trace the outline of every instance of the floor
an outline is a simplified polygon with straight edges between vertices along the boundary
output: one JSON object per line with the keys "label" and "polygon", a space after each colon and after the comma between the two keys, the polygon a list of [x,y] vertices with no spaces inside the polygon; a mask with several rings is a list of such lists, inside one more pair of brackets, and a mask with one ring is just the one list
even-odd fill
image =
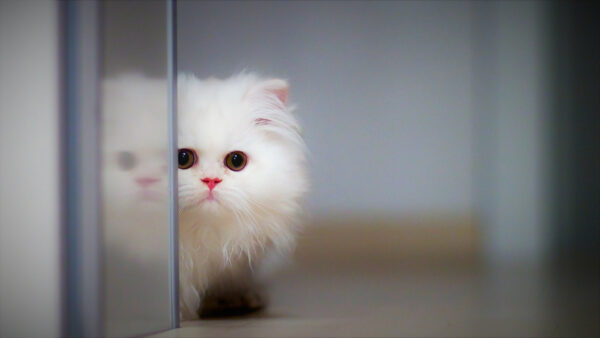
{"label": "floor", "polygon": [[[244,317],[205,320],[184,323],[180,329],[164,332],[154,337],[396,337],[453,337],[460,336],[493,337],[529,337],[600,336],[600,296],[597,270],[544,268],[537,264],[524,262],[497,264],[486,263],[478,253],[477,232],[471,224],[463,222],[440,241],[432,238],[435,245],[417,245],[413,242],[428,239],[421,234],[423,226],[392,228],[378,223],[369,228],[370,234],[377,233],[380,239],[373,240],[362,228],[329,227],[309,229],[298,249],[295,262],[271,282],[270,289],[271,304],[265,311]],[[444,234],[449,228],[439,229],[429,226],[429,234]],[[414,249],[397,251],[397,246],[409,245],[411,241]],[[434,246],[439,246],[439,255],[434,253]],[[402,236],[396,236],[399,230]]]}

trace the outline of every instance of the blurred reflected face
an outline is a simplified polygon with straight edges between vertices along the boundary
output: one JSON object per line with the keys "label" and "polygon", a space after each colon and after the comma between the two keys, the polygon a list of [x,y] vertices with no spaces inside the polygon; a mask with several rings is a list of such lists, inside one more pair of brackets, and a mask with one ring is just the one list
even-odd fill
{"label": "blurred reflected face", "polygon": [[129,75],[107,80],[104,84],[102,113],[103,123],[103,185],[106,198],[105,202],[109,207],[130,208],[144,206],[163,205],[168,198],[168,169],[167,130],[166,81]]}

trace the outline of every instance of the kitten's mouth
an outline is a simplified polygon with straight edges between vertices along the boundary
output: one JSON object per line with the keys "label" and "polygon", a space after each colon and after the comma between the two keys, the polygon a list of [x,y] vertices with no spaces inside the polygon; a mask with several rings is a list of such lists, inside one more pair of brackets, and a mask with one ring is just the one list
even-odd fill
{"label": "kitten's mouth", "polygon": [[200,200],[199,204],[201,204],[205,202],[214,203],[219,203],[216,197],[212,191],[209,191],[206,197],[205,197],[201,200]]}

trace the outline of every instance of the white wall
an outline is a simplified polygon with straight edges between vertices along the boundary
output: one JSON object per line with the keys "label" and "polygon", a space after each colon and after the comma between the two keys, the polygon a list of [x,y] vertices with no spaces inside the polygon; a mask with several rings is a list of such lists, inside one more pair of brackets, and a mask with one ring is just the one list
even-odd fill
{"label": "white wall", "polygon": [[472,148],[470,3],[466,2],[301,2],[205,2],[183,1],[178,3],[178,69],[203,76],[226,76],[246,68],[266,74],[288,78],[291,82],[291,100],[299,105],[297,112],[305,128],[305,136],[312,154],[313,186],[309,204],[313,213],[329,213],[373,211],[395,215],[423,211],[469,211],[472,207]]}
{"label": "white wall", "polygon": [[0,4],[0,218],[0,337],[51,337],[60,335],[60,321],[61,309],[60,298],[59,231],[60,206],[59,181],[59,145],[58,16],[57,1],[10,1],[2,0]]}

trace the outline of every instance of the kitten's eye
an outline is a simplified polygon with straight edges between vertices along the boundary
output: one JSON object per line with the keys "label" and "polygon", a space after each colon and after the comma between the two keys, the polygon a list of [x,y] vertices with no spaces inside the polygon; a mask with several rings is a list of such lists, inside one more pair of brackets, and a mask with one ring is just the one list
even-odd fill
{"label": "kitten's eye", "polygon": [[196,157],[194,151],[189,149],[179,149],[178,156],[178,163],[179,169],[187,169],[191,167],[192,167],[196,160]]}
{"label": "kitten's eye", "polygon": [[123,151],[118,153],[117,160],[119,167],[124,170],[129,170],[135,167],[137,163],[137,159],[136,159],[135,155],[130,152],[126,151]]}
{"label": "kitten's eye", "polygon": [[243,169],[246,165],[247,161],[247,157],[243,152],[239,151],[234,151],[230,153],[225,157],[225,164],[230,170],[235,171],[239,171]]}

